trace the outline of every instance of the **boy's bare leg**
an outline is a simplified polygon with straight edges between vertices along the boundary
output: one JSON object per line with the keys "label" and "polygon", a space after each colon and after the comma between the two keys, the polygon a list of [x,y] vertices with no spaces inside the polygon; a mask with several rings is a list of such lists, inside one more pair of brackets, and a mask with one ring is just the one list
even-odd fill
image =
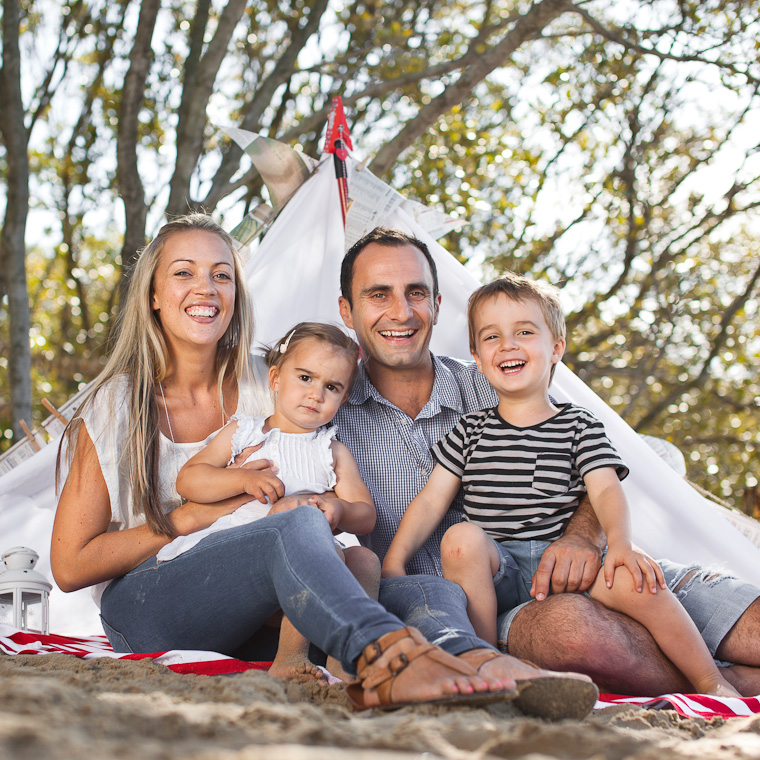
{"label": "boy's bare leg", "polygon": [[632,576],[625,567],[616,569],[612,588],[607,588],[604,576],[601,570],[589,590],[590,596],[609,608],[628,615],[646,627],[662,651],[687,678],[698,693],[727,697],[737,697],[741,696],[722,675],[694,623],[670,590],[659,589],[653,595],[645,584],[641,593],[636,590]]}
{"label": "boy's bare leg", "polygon": [[[377,600],[379,595],[379,589],[381,565],[379,558],[371,550],[361,546],[351,546],[339,551],[349,569],[370,598]],[[333,657],[328,657],[326,667],[330,674],[346,682],[354,681],[356,677],[346,672],[339,661]]]}
{"label": "boy's bare leg", "polygon": [[312,663],[308,658],[309,641],[299,633],[287,618],[283,618],[280,628],[280,633],[277,654],[269,670],[269,674],[277,678],[306,682],[314,681],[327,682],[326,677],[320,668]]}
{"label": "boy's bare leg", "polygon": [[441,544],[441,556],[444,577],[459,585],[465,592],[467,599],[467,613],[475,631],[480,638],[495,646],[497,645],[497,602],[493,582],[494,576],[499,569],[500,559],[498,552],[492,541],[480,527],[464,522],[451,527],[444,535]]}
{"label": "boy's bare leg", "polygon": [[381,564],[379,558],[371,550],[361,546],[344,547],[342,552],[345,563],[370,598],[378,600]]}

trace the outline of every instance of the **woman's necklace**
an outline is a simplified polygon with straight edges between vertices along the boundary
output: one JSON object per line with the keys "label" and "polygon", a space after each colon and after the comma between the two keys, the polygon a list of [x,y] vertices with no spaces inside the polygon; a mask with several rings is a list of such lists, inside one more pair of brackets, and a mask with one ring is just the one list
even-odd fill
{"label": "woman's necklace", "polygon": [[[159,381],[159,386],[162,397],[168,426],[172,443],[176,443],[173,432],[164,391],[161,381]],[[224,403],[223,388],[221,392],[222,410],[222,428],[225,423],[225,416]]]}
{"label": "woman's necklace", "polygon": [[163,386],[160,380],[159,385],[163,401],[166,417],[172,442],[176,444],[174,437],[165,396]]}

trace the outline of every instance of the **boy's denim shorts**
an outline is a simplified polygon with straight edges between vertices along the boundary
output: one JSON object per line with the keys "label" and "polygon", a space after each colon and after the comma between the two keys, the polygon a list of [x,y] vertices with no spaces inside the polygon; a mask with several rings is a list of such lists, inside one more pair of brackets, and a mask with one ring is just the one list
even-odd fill
{"label": "boy's denim shorts", "polygon": [[[721,642],[752,602],[760,596],[760,588],[735,578],[696,564],[684,565],[666,560],[658,560],[664,574],[667,585],[684,607],[696,625],[713,656]],[[546,541],[524,541],[494,542],[501,557],[500,566],[494,578],[498,609],[498,638],[500,647],[505,648],[511,624],[518,612],[532,600],[529,593],[532,579],[544,551],[550,545]]]}

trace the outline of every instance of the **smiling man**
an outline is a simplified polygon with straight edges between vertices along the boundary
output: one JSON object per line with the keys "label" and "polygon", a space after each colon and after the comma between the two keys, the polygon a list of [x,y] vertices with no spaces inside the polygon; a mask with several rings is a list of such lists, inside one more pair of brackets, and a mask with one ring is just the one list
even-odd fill
{"label": "smiling man", "polygon": [[[424,486],[432,469],[431,447],[457,423],[463,412],[493,405],[497,397],[472,363],[432,356],[429,347],[441,300],[434,261],[423,244],[394,230],[377,229],[351,247],[342,264],[340,310],[345,324],[355,331],[363,356],[353,391],[336,418],[341,438],[353,452],[366,483],[381,495],[376,528],[364,541],[383,559],[410,499]],[[410,564],[411,572],[441,575],[439,543],[446,529],[460,520],[460,514],[452,511]]]}
{"label": "smiling man", "polygon": [[[355,331],[363,356],[351,394],[335,418],[341,440],[351,450],[378,509],[375,531],[360,540],[383,560],[407,506],[424,486],[435,464],[430,449],[456,425],[462,415],[496,406],[497,396],[474,363],[433,355],[428,348],[441,301],[435,263],[424,243],[399,231],[377,228],[351,247],[342,262],[340,310],[344,323]],[[587,673],[609,692],[657,695],[691,688],[680,672],[664,657],[645,628],[582,595],[557,592],[586,590],[600,569],[604,537],[587,502],[579,507],[562,537],[553,542],[537,562],[532,591],[536,599],[500,617],[499,644],[518,657],[528,658],[543,666]],[[745,695],[760,692],[760,590],[742,582],[697,568],[664,563],[671,588],[695,621],[714,656],[742,664],[726,669],[726,678]],[[388,609],[454,655],[481,646],[467,618],[464,592],[441,577],[440,541],[447,528],[462,520],[461,491],[443,522],[406,567],[407,577],[384,579],[380,599]],[[485,673],[523,678],[513,663],[501,662],[508,670],[491,672],[486,662]],[[500,572],[517,576],[519,571],[507,562]]]}

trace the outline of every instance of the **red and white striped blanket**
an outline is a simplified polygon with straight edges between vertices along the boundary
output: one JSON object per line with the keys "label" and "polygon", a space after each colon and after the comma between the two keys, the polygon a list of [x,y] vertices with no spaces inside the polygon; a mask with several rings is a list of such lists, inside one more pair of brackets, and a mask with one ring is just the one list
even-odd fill
{"label": "red and white striped blanket", "polygon": [[[114,652],[105,636],[73,637],[51,634],[47,635],[21,631],[10,626],[0,625],[0,652],[10,655],[63,653],[86,659],[105,657],[129,660],[151,659],[178,673],[187,673],[203,675],[218,675],[239,673],[249,670],[268,670],[270,662],[245,662],[218,653],[206,651],[176,650],[152,653],[126,654]],[[610,694],[601,694],[594,709],[626,704],[638,705],[652,709],[673,709],[684,717],[720,718],[745,717],[760,713],[760,699],[756,697],[740,699],[688,694],[667,694],[654,697],[633,697]]]}

